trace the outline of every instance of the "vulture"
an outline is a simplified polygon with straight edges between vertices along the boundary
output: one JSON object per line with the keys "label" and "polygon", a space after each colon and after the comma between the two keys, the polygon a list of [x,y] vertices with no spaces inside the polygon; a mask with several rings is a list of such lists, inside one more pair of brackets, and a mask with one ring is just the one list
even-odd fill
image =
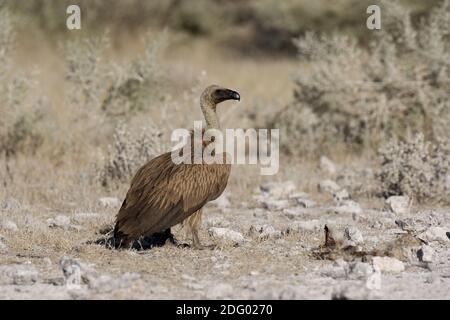
{"label": "vulture", "polygon": [[[174,164],[169,151],[154,158],[138,169],[133,178],[129,189],[116,218],[114,232],[114,241],[116,248],[123,247],[128,247],[142,236],[175,241],[171,233],[170,228],[180,223],[187,224],[192,235],[193,247],[197,249],[203,248],[199,241],[198,230],[201,223],[202,208],[207,203],[218,198],[223,192],[227,184],[231,168],[229,163],[218,164],[194,163],[190,164],[184,163]],[[220,129],[216,108],[217,104],[227,100],[241,100],[238,92],[216,85],[211,85],[204,90],[200,98],[200,106],[206,122],[206,129]],[[206,147],[208,143],[202,142],[202,147]],[[193,134],[191,134],[191,143],[193,143]]]}

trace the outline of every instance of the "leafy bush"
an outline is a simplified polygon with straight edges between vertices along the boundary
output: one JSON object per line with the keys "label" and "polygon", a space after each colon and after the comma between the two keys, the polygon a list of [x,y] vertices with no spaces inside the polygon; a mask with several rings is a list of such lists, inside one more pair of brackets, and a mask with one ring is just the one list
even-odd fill
{"label": "leafy bush", "polygon": [[408,10],[399,6],[397,2],[391,3],[384,1],[382,5],[383,19],[382,30],[377,31],[377,36],[368,50],[359,46],[355,38],[343,35],[320,36],[310,33],[295,41],[299,51],[299,57],[304,63],[295,76],[296,89],[294,95],[294,101],[273,119],[272,125],[284,130],[282,145],[289,152],[298,154],[307,151],[319,151],[325,149],[331,149],[340,144],[355,150],[369,149],[376,150],[381,142],[395,136],[405,136],[412,132],[423,132],[428,139],[450,138],[450,101],[449,97],[450,87],[450,2],[446,0],[431,12],[427,20],[423,20],[419,26],[413,26]]}
{"label": "leafy bush", "polygon": [[381,169],[377,175],[377,177],[386,196],[395,195],[408,195],[415,198],[419,202],[423,202],[426,200],[432,200],[450,203],[450,187],[449,183],[450,173],[450,144],[448,140],[439,144],[435,144],[425,140],[423,134],[418,134],[412,139],[404,142],[394,139],[382,147],[379,151],[381,162]]}

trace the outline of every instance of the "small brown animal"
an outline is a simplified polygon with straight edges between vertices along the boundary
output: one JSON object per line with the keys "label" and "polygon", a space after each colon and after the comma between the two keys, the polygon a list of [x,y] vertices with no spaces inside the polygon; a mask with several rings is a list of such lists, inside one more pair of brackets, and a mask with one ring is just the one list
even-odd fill
{"label": "small brown animal", "polygon": [[[129,247],[133,242],[143,236],[161,236],[173,239],[170,228],[175,225],[187,220],[193,239],[193,247],[202,248],[198,236],[198,228],[201,222],[201,210],[206,203],[219,197],[226,187],[231,167],[228,163],[220,164],[174,164],[171,158],[171,152],[167,152],[153,159],[139,169],[133,178],[125,199],[117,215],[114,233],[114,239],[116,247]],[[235,91],[215,85],[211,85],[205,89],[200,98],[200,104],[208,129],[220,129],[216,109],[217,104],[227,100],[240,100],[240,95]]]}

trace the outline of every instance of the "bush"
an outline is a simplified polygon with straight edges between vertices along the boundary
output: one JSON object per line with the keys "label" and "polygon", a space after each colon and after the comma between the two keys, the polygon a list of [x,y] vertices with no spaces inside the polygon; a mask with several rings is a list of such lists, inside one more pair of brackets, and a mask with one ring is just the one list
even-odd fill
{"label": "bush", "polygon": [[377,177],[386,196],[397,195],[407,195],[414,198],[420,203],[429,200],[450,203],[450,187],[449,183],[450,173],[450,144],[448,140],[439,144],[435,144],[425,140],[423,134],[418,134],[413,139],[405,141],[399,141],[395,138],[378,150],[381,162],[381,168],[377,175]]}
{"label": "bush", "polygon": [[116,127],[113,139],[114,143],[108,146],[108,153],[101,166],[96,168],[98,180],[105,187],[116,187],[119,183],[128,182],[138,168],[154,157],[161,153],[164,148],[162,141],[162,133],[154,126],[150,126],[145,129],[142,129],[140,133],[136,135],[132,135],[125,124],[121,123]]}
{"label": "bush", "polygon": [[109,116],[129,116],[137,112],[147,110],[151,102],[161,97],[159,90],[163,81],[163,73],[156,67],[158,62],[158,54],[165,44],[165,34],[153,39],[148,36],[145,40],[145,50],[144,54],[136,58],[132,62],[123,64],[113,63],[102,60],[105,52],[109,48],[110,41],[108,35],[104,34],[99,37],[92,37],[81,40],[75,40],[67,43],[66,50],[67,79],[71,84],[71,103],[81,109],[92,111],[102,111]]}
{"label": "bush", "polygon": [[295,40],[300,59],[304,62],[295,77],[294,101],[271,121],[272,125],[284,131],[282,145],[288,151],[295,154],[334,148],[339,144],[354,150],[377,150],[380,143],[395,136],[406,137],[409,133],[423,132],[427,139],[432,140],[450,138],[448,127],[450,122],[450,30],[449,26],[450,2],[446,1],[432,11],[427,20],[423,20],[419,26],[413,26],[410,14],[396,2],[392,3],[383,1],[382,5],[383,19],[382,30],[377,31],[377,35],[369,49],[361,48],[355,39],[344,35],[324,36],[308,33],[305,37]]}
{"label": "bush", "polygon": [[12,64],[10,58],[10,52],[14,44],[14,36],[12,22],[9,13],[4,9],[0,9],[0,115],[0,154],[5,157],[6,161],[20,152],[28,152],[33,154],[42,143],[42,137],[38,129],[38,125],[43,115],[40,108],[43,100],[29,101],[29,92],[35,83],[33,81],[33,76],[20,74],[11,72]]}

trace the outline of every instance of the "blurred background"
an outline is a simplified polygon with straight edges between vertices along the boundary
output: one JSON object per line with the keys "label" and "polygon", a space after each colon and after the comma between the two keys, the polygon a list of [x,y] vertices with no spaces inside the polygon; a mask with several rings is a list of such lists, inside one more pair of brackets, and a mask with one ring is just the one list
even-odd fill
{"label": "blurred background", "polygon": [[[170,131],[179,127],[192,127],[194,120],[202,118],[198,104],[199,95],[205,86],[214,83],[238,90],[243,98],[240,104],[225,104],[219,111],[223,127],[281,128],[281,170],[277,176],[261,178],[258,168],[237,168],[230,183],[242,198],[265,178],[275,180],[292,179],[306,191],[315,190],[320,174],[317,170],[317,160],[324,155],[343,165],[337,178],[357,196],[368,197],[407,193],[420,200],[444,201],[448,181],[449,96],[449,1],[287,0],[172,0],[168,1],[132,0],[110,1],[104,0],[76,1],[81,8],[82,30],[66,29],[66,8],[75,1],[57,0],[2,0],[0,4],[0,179],[0,198],[10,196],[51,206],[80,201],[86,206],[100,194],[109,193],[122,197],[136,168],[160,152],[170,149]],[[369,31],[366,26],[366,7],[371,4],[380,4],[382,12],[382,31]],[[399,167],[409,167],[411,172],[399,174]],[[416,158],[418,148],[423,156]]]}

